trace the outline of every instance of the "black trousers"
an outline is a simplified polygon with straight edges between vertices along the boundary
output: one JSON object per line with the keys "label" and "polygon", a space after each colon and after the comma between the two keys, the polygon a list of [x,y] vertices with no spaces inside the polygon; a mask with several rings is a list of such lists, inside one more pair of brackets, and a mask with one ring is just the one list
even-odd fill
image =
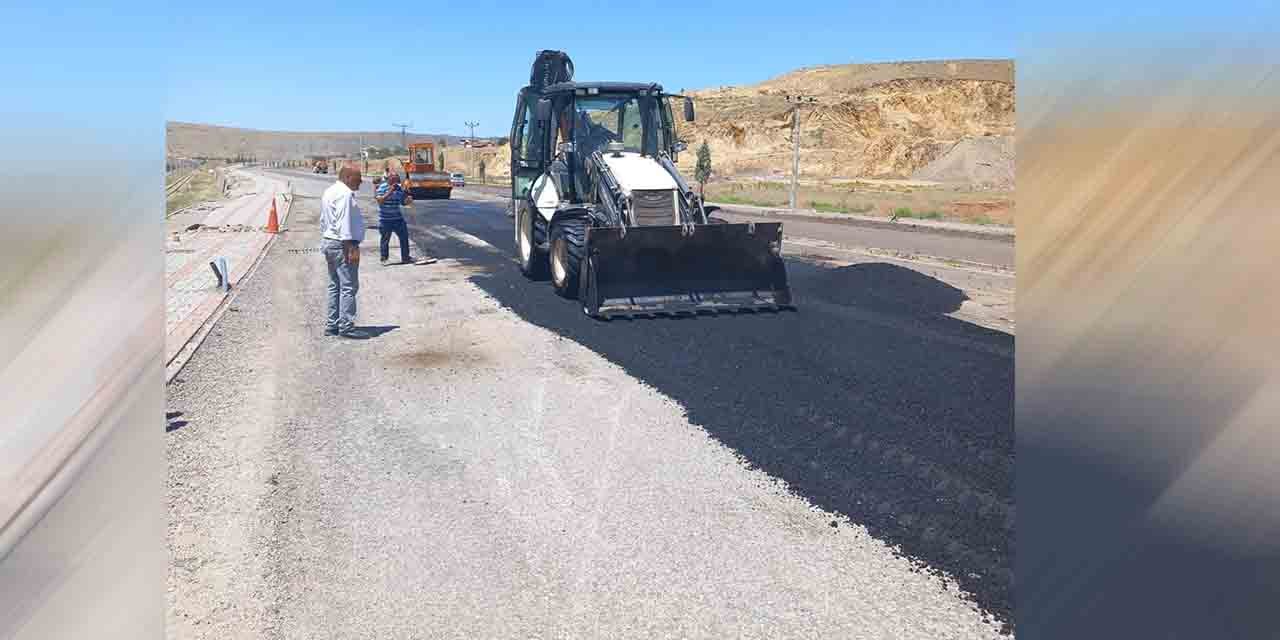
{"label": "black trousers", "polygon": [[390,239],[393,233],[398,237],[402,262],[410,262],[410,244],[406,220],[401,219],[396,221],[380,220],[379,228],[380,234],[380,256],[383,261],[388,260]]}

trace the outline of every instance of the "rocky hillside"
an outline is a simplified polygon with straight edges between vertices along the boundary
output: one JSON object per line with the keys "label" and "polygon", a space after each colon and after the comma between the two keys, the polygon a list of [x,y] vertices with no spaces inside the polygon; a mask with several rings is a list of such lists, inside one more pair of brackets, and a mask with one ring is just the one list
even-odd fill
{"label": "rocky hillside", "polygon": [[[359,152],[361,140],[366,145],[389,147],[401,144],[400,132],[298,132],[258,130],[171,121],[166,124],[166,148],[170,157],[210,157],[225,158],[234,157],[242,153],[264,159],[302,159],[311,154],[343,154],[355,157]],[[410,133],[405,137],[408,142],[445,140],[450,146],[459,144],[460,138],[454,136]]]}
{"label": "rocky hillside", "polygon": [[[697,118],[693,124],[678,120],[679,136],[690,143],[690,151],[680,155],[680,170],[692,177],[698,145],[707,140],[712,151],[714,171],[719,178],[790,174],[792,159],[790,105],[784,96],[797,93],[815,97],[816,103],[801,110],[801,175],[806,178],[864,178],[915,179],[1008,190],[1012,188],[1014,171],[1013,139],[1015,118],[1013,61],[1001,60],[952,60],[823,66],[802,69],[751,86],[710,88],[684,92],[696,98]],[[261,158],[297,158],[314,153],[356,154],[362,134],[366,145],[391,146],[400,142],[399,132],[327,133],[256,131],[170,121],[166,137],[170,155],[231,157],[242,149]],[[485,157],[487,174],[497,177],[509,175],[509,148],[477,149],[475,158]],[[465,170],[466,153],[454,136],[410,135],[409,140],[449,140],[445,155],[450,171]]]}
{"label": "rocky hillside", "polygon": [[[751,86],[715,88],[686,92],[695,98],[698,114],[696,123],[679,122],[680,134],[694,150],[704,140],[709,143],[717,172],[722,176],[790,174],[792,158],[790,105],[784,96],[798,93],[816,98],[816,104],[801,109],[801,174],[808,177],[912,178],[980,183],[1010,189],[1013,175],[1012,139],[1015,119],[1013,61],[954,60],[826,66],[803,69]],[[681,170],[692,171],[695,153],[681,156]]]}

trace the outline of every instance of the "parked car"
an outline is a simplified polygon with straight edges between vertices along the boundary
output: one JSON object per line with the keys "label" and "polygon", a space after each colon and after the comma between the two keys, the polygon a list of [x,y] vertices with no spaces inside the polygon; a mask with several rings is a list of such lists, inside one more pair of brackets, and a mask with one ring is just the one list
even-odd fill
{"label": "parked car", "polygon": [[460,173],[451,173],[451,182],[453,187],[465,187],[465,179],[464,174]]}

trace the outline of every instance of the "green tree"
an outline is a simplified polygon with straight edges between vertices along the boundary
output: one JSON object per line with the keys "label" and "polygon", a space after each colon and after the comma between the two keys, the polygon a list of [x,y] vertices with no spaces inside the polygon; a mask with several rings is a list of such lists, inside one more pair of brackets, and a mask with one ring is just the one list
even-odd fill
{"label": "green tree", "polygon": [[446,171],[445,164],[445,154],[443,150],[439,150],[437,154],[437,167],[436,167],[438,171]]}
{"label": "green tree", "polygon": [[705,184],[712,175],[711,152],[707,142],[704,139],[697,152],[697,159],[694,176],[700,187],[700,196],[704,194],[705,190]]}

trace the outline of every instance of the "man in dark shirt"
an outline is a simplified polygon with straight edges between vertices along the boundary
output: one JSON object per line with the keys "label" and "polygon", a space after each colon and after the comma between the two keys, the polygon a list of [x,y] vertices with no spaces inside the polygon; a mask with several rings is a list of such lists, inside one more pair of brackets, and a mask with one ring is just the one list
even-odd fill
{"label": "man in dark shirt", "polygon": [[[382,266],[389,264],[389,244],[392,233],[398,237],[402,264],[411,263],[409,235],[406,222],[401,211],[401,206],[413,203],[412,197],[401,187],[399,174],[391,172],[383,183],[379,185],[375,194],[375,199],[379,206],[380,254]],[[435,260],[424,258],[418,264],[428,264]]]}

